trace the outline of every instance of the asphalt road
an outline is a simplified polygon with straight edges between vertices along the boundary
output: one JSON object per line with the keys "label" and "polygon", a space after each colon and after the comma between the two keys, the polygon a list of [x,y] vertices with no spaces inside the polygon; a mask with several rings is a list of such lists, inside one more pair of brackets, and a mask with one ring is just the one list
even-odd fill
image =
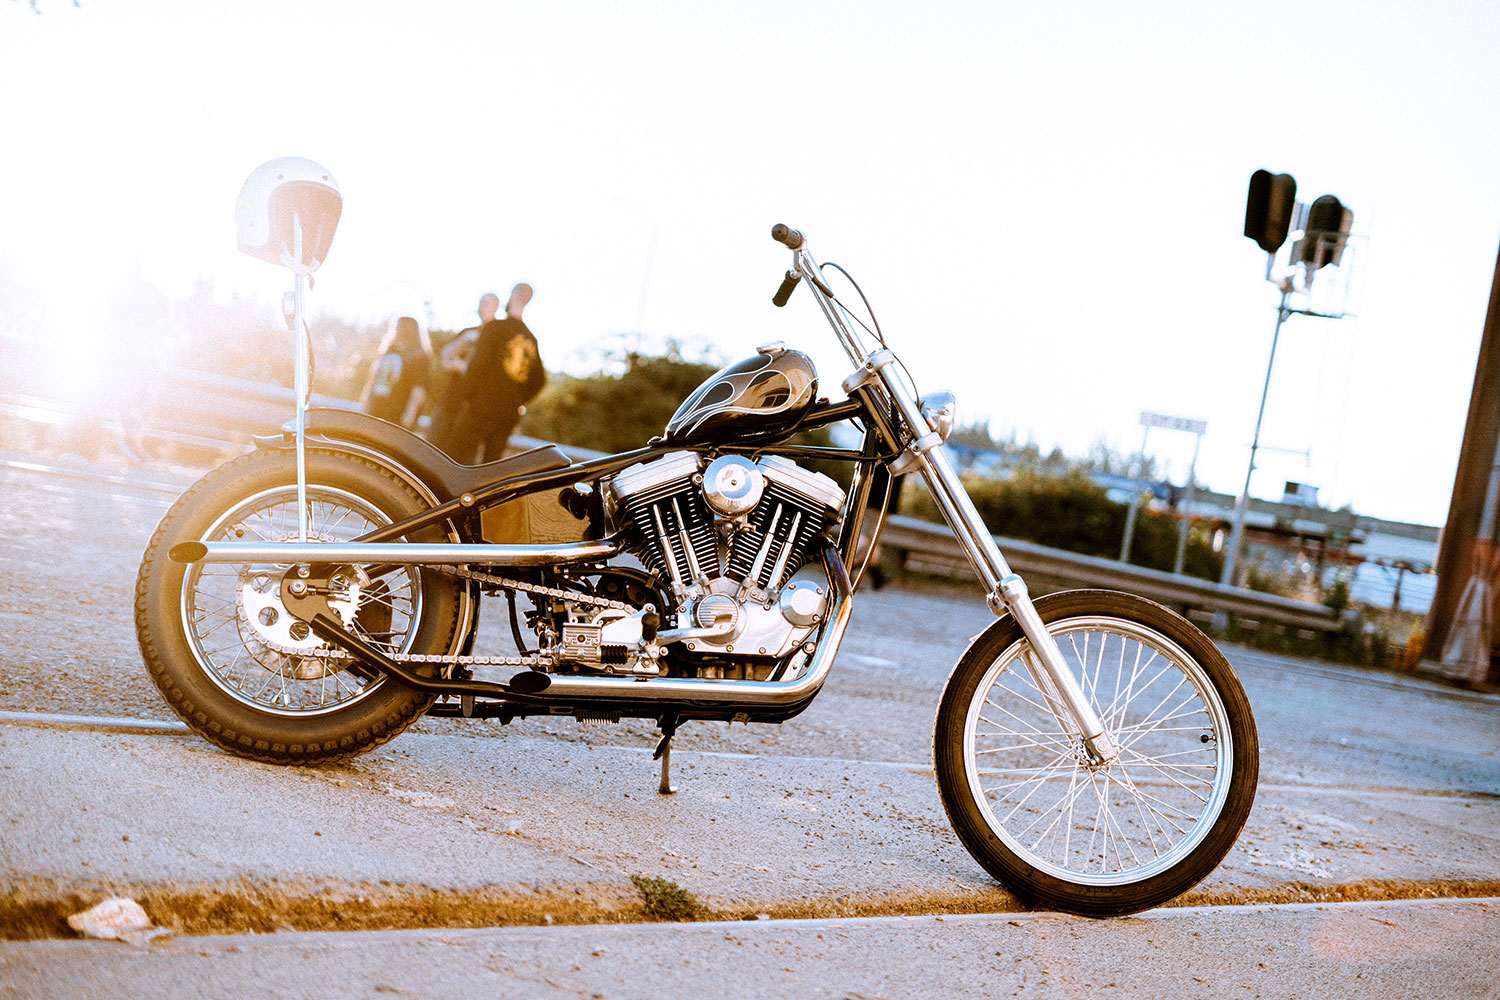
{"label": "asphalt road", "polygon": [[[1237,848],[1179,908],[1108,923],[1026,912],[967,857],[947,826],[931,780],[931,721],[947,670],[989,616],[978,593],[900,588],[860,594],[844,652],[817,703],[779,728],[693,724],[673,742],[679,795],[654,795],[653,732],[639,724],[583,730],[570,721],[425,721],[384,748],[337,768],[283,769],[239,761],[180,731],[144,673],[135,647],[130,606],[136,561],[180,474],[157,469],[162,490],[109,481],[92,465],[73,476],[0,468],[0,558],[9,579],[0,601],[0,869],[9,938],[51,933],[61,912],[118,893],[140,897],[158,922],[193,933],[279,931],[250,938],[182,936],[139,952],[109,942],[0,942],[0,995],[94,995],[172,980],[252,979],[266,996],[324,995],[309,984],[350,983],[347,994],[574,996],[747,995],[903,996],[945,991],[922,984],[976,984],[953,993],[980,995],[1220,996],[1231,982],[1245,996],[1389,995],[1428,974],[1462,986],[1444,996],[1494,996],[1493,900],[1500,892],[1500,701],[1421,680],[1227,648],[1255,707],[1264,757],[1258,802]],[[666,928],[639,923],[642,901],[627,878],[635,872],[667,878],[696,894],[710,916],[790,918]],[[50,721],[57,714],[143,720],[143,727]],[[613,925],[456,931],[453,927],[551,922]],[[503,648],[503,622],[489,620],[485,641]],[[1335,973],[1348,979],[1343,993],[1323,989]],[[322,936],[305,931],[410,928]],[[458,969],[426,980],[411,970]]]}

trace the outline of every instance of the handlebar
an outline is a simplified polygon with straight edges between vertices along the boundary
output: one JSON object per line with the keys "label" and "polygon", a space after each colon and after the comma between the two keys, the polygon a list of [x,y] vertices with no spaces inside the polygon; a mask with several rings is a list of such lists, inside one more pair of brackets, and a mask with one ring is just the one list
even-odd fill
{"label": "handlebar", "polygon": [[781,284],[772,301],[775,306],[784,307],[800,282],[801,275],[796,271],[788,270]]}
{"label": "handlebar", "polygon": [[804,237],[800,232],[778,223],[772,229],[772,238],[793,250],[801,248],[804,242]]}

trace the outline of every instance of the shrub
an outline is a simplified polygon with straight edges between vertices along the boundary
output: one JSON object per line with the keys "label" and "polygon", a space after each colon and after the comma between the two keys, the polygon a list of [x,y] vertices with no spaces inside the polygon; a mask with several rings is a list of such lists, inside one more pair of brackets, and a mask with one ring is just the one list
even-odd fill
{"label": "shrub", "polygon": [[[1118,557],[1129,509],[1109,499],[1105,489],[1091,481],[1083,470],[1074,468],[1058,475],[1023,467],[1006,480],[978,479],[966,482],[967,491],[990,531],[1077,553],[1108,558]],[[1178,542],[1179,522],[1175,515],[1141,509],[1132,542],[1131,564],[1167,571],[1172,570]],[[1203,532],[1190,532],[1183,572],[1207,579],[1218,579],[1223,557],[1213,551]],[[926,490],[909,488],[904,493],[903,512],[934,521],[942,520]]]}
{"label": "shrub", "polygon": [[689,921],[697,919],[704,913],[704,908],[694,895],[670,880],[657,877],[636,874],[629,877],[642,897],[644,910],[647,914],[660,920],[675,921]]}

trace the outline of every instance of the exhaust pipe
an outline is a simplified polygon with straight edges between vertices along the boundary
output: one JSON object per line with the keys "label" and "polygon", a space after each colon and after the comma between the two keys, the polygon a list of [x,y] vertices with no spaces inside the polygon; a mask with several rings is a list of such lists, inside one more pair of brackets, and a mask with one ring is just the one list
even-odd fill
{"label": "exhaust pipe", "polygon": [[820,690],[832,667],[852,611],[852,589],[846,568],[832,545],[823,550],[824,563],[830,583],[833,603],[827,626],[804,676],[790,681],[745,681],[690,678],[622,678],[563,676],[527,671],[511,679],[510,685],[516,693],[564,703],[576,701],[684,702],[703,705],[788,706],[808,700]]}
{"label": "exhaust pipe", "polygon": [[453,680],[421,676],[342,628],[342,623],[313,606],[298,608],[304,602],[319,600],[314,595],[283,594],[290,611],[308,622],[316,635],[358,656],[370,665],[412,687],[435,694],[453,694],[572,707],[594,703],[646,705],[671,703],[752,708],[791,707],[806,703],[821,689],[831,670],[852,612],[852,587],[844,564],[831,544],[822,551],[833,603],[826,628],[804,676],[790,681],[743,681],[689,678],[559,676],[536,671],[521,672],[506,683],[472,680]]}

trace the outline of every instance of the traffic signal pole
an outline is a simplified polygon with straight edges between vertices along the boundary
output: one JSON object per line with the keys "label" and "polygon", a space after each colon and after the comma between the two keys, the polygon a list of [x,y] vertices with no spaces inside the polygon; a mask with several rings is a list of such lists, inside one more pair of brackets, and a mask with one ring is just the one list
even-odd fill
{"label": "traffic signal pole", "polygon": [[1292,280],[1289,276],[1279,284],[1281,295],[1258,413],[1251,445],[1249,462],[1243,488],[1236,502],[1231,539],[1220,580],[1220,584],[1231,585],[1240,555],[1243,539],[1244,524],[1248,506],[1251,482],[1255,464],[1274,360],[1282,326],[1291,313],[1286,304],[1293,290]]}

